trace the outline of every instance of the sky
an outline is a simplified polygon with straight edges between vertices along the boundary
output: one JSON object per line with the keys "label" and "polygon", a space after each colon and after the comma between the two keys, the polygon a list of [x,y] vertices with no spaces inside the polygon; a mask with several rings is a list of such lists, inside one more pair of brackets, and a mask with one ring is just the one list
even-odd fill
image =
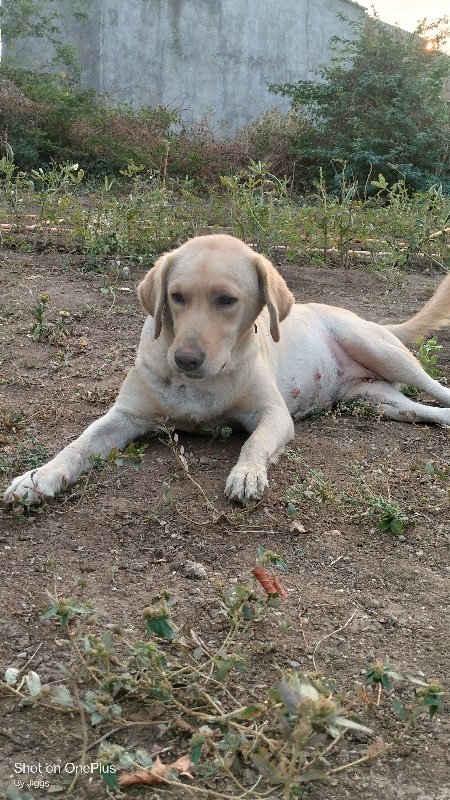
{"label": "sky", "polygon": [[[430,20],[433,20],[446,15],[450,17],[450,4],[449,0],[358,0],[359,3],[369,9],[373,6],[382,20],[393,24],[398,23],[403,29],[411,31],[415,29],[417,21],[425,17]],[[448,42],[445,50],[450,53],[450,45]]]}

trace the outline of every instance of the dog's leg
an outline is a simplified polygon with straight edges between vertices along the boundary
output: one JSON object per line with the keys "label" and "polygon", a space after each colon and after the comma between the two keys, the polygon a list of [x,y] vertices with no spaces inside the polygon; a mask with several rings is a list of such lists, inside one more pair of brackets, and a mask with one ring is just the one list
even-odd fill
{"label": "dog's leg", "polygon": [[379,378],[393,384],[410,385],[425,392],[438,401],[445,407],[450,407],[450,390],[428,375],[414,356],[401,342],[386,329],[374,323],[365,322],[363,329],[348,328],[339,330],[336,336],[336,341],[352,359],[374,373]]}
{"label": "dog's leg", "polygon": [[105,415],[91,424],[77,439],[67,446],[50,461],[41,467],[27,472],[14,480],[5,492],[4,501],[9,504],[21,499],[28,505],[39,503],[46,497],[53,497],[62,489],[76,482],[79,476],[89,468],[90,464],[89,458],[92,453],[106,458],[113,448],[123,449],[130,441],[152,428],[151,420],[140,419],[118,408],[114,405]]}
{"label": "dog's leg", "polygon": [[282,405],[263,410],[259,413],[244,413],[236,418],[247,430],[252,431],[251,435],[242,447],[238,461],[227,478],[225,489],[225,494],[229,499],[244,502],[248,500],[261,498],[267,483],[267,466],[276,460],[286,445],[294,437],[294,429],[293,422],[286,407]]}
{"label": "dog's leg", "polygon": [[383,381],[362,381],[354,386],[344,394],[343,400],[349,400],[357,398],[365,399],[382,412],[383,416],[389,419],[406,422],[429,422],[445,426],[450,424],[450,409],[430,406],[416,402],[407,397],[392,385]]}

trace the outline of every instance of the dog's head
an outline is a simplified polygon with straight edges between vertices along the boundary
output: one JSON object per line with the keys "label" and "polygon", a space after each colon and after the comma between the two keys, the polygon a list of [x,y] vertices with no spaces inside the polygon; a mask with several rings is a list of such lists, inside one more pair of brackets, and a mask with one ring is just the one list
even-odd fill
{"label": "dog's head", "polygon": [[202,378],[215,375],[232,363],[234,349],[253,328],[253,323],[266,304],[270,318],[270,331],[274,341],[279,341],[279,324],[288,314],[293,303],[293,297],[284,281],[269,261],[236,238],[226,235],[218,234],[194,238],[175,250],[161,257],[138,286],[138,295],[142,306],[155,320],[155,338],[159,337],[162,327],[170,342],[167,358],[173,371],[191,377]]}

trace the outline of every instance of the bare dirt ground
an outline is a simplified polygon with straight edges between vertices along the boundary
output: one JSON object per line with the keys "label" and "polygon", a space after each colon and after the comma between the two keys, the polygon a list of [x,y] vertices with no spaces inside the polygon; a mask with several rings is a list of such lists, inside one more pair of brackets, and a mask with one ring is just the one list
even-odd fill
{"label": "bare dirt ground", "polygon": [[[190,621],[202,635],[214,640],[220,624],[211,612],[214,578],[246,584],[259,544],[277,552],[290,565],[284,583],[290,595],[281,611],[293,624],[282,633],[272,621],[262,622],[256,631],[248,674],[240,678],[253,692],[272,681],[274,665],[312,670],[313,663],[345,689],[362,680],[362,662],[369,657],[394,665],[402,673],[438,677],[445,683],[449,666],[450,632],[448,623],[450,514],[448,483],[424,471],[425,462],[449,467],[449,433],[429,425],[409,425],[350,415],[328,415],[298,423],[292,448],[305,460],[303,465],[284,456],[271,470],[269,491],[257,507],[231,523],[224,518],[211,524],[195,486],[184,476],[171,450],[161,441],[149,439],[142,472],[119,466],[99,474],[84,493],[62,495],[26,520],[15,521],[4,512],[0,532],[1,667],[23,667],[39,646],[30,666],[47,682],[62,679],[58,664],[68,656],[56,626],[40,618],[53,582],[52,559],[62,594],[84,579],[84,592],[105,620],[138,624],[141,611],[162,588],[175,593],[177,621]],[[16,457],[19,443],[39,442],[51,456],[106,409],[132,361],[144,317],[133,290],[144,270],[116,282],[112,291],[105,276],[80,274],[75,258],[59,253],[29,254],[7,251],[0,253],[1,308],[1,444],[7,464]],[[377,761],[347,770],[331,783],[306,785],[301,797],[318,800],[450,800],[449,726],[445,714],[431,722],[422,719],[406,742]],[[442,276],[422,273],[373,272],[357,267],[345,270],[304,265],[286,265],[279,267],[299,301],[313,300],[345,306],[375,321],[399,321],[411,315],[427,298]],[[41,709],[20,708],[15,697],[6,694],[0,698],[0,795],[14,779],[14,763],[76,763],[81,746],[78,721]],[[328,481],[351,493],[357,464],[366,482],[394,499],[413,521],[400,537],[378,530],[370,516],[356,517],[332,502],[310,502],[299,506],[298,517],[306,532],[291,532],[284,496],[296,477],[318,468]],[[244,438],[236,434],[224,441],[180,435],[194,477],[217,508],[230,511],[222,489]],[[32,308],[41,292],[49,296],[49,318],[62,309],[70,312],[70,353],[65,359],[56,344],[31,340]],[[118,733],[116,742],[131,742],[153,750],[154,729]],[[82,779],[72,794],[74,798],[106,798],[106,788]],[[190,797],[188,790],[178,795],[166,789],[136,789],[132,797]],[[383,705],[374,712],[386,738],[393,730],[390,713]],[[445,347],[439,363],[450,378],[450,337],[443,333],[438,338]],[[207,578],[196,579],[186,576],[186,560],[202,563]],[[165,505],[162,482],[171,483],[175,502]],[[37,788],[32,797],[52,796]],[[351,743],[346,755],[352,761]]]}

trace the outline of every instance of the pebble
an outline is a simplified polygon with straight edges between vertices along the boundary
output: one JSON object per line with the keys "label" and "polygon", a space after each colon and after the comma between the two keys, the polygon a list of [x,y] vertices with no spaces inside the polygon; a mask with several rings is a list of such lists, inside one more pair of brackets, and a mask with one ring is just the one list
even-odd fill
{"label": "pebble", "polygon": [[207,571],[203,564],[191,560],[187,560],[182,566],[181,571],[184,577],[195,579],[205,579],[207,576]]}

